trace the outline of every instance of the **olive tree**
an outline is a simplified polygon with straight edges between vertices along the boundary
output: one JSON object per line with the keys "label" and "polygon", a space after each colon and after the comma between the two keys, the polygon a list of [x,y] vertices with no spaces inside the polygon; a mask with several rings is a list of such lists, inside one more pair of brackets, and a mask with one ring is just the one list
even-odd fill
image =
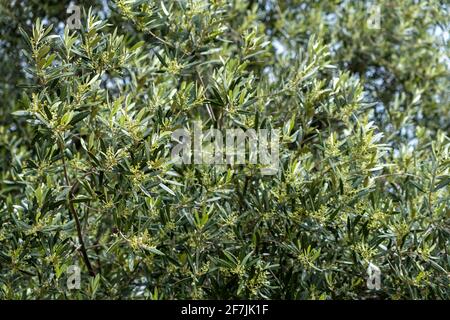
{"label": "olive tree", "polygon": [[[106,9],[101,2],[83,7],[79,31],[56,23],[60,20],[49,12],[27,24],[25,15],[6,4],[2,6],[19,15],[21,40],[4,40],[22,51],[20,56],[5,59],[2,65],[15,60],[10,78],[17,77],[19,85],[1,84],[1,96],[10,98],[0,126],[0,297],[12,299],[94,299],[117,298],[135,299],[236,298],[273,299],[444,299],[449,297],[449,106],[446,94],[448,83],[448,7],[437,1],[332,2],[328,1],[161,1],[115,0]],[[262,163],[175,163],[172,156],[175,130],[190,129],[199,122],[202,130],[278,130],[278,170],[266,175]],[[81,270],[80,288],[69,286],[74,265]],[[379,271],[381,287],[370,287],[371,267]],[[371,18],[379,18],[379,25],[366,24]]]}

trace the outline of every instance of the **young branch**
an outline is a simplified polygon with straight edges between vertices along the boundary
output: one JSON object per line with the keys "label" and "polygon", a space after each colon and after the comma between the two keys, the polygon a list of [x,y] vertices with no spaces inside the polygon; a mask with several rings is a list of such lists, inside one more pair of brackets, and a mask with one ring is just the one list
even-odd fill
{"label": "young branch", "polygon": [[[95,272],[90,262],[85,245],[83,238],[81,226],[79,218],[74,206],[73,201],[74,189],[78,182],[76,181],[72,186],[68,195],[68,205],[69,211],[72,217],[75,221],[77,232],[78,239],[80,244],[80,249],[85,264],[89,272],[90,276],[95,276]],[[62,138],[59,134],[58,139],[59,146],[62,156],[63,167],[65,180],[67,185],[70,186],[71,184],[68,175],[67,168],[64,151],[64,143]]]}

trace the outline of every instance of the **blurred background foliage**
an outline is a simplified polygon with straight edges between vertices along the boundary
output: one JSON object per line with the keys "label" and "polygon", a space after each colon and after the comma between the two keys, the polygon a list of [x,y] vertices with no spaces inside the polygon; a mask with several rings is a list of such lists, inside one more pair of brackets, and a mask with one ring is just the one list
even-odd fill
{"label": "blurred background foliage", "polygon": [[[138,298],[155,299],[196,298],[331,299],[449,299],[449,221],[450,215],[449,136],[449,15],[446,1],[288,1],[261,0],[159,1],[126,0],[106,1],[0,1],[0,98],[0,297],[12,299],[68,298],[73,299]],[[257,165],[236,166],[174,165],[170,163],[171,132],[201,118],[205,128],[282,128],[280,170],[275,176],[262,176]],[[82,30],[64,30],[70,3],[82,6]],[[371,262],[381,269],[382,288],[377,291],[367,289],[367,267]],[[81,290],[67,290],[67,269],[71,264],[82,267]],[[380,26],[374,28],[370,23],[375,8],[379,8]]]}

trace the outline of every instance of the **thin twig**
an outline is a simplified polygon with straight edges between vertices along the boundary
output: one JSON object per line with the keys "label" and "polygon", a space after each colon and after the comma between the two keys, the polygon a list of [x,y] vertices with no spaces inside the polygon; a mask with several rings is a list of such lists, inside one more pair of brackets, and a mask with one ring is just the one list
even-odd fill
{"label": "thin twig", "polygon": [[[77,180],[72,186],[69,193],[67,197],[68,202],[68,206],[71,216],[75,221],[77,232],[78,239],[80,244],[80,248],[84,262],[91,276],[95,276],[95,272],[90,262],[85,245],[83,238],[81,226],[79,218],[74,206],[73,201],[73,194],[75,187],[78,183]],[[62,158],[64,174],[65,180],[67,185],[70,186],[71,184],[68,175],[67,168],[64,151],[64,143],[61,135],[58,135],[58,139],[60,150],[62,154]]]}

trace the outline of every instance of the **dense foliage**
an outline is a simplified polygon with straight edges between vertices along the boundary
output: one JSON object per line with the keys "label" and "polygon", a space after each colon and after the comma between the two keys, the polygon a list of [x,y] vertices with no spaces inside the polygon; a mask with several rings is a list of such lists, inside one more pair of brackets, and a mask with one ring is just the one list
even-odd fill
{"label": "dense foliage", "polygon": [[[0,298],[17,299],[67,298],[179,299],[186,298],[345,299],[449,299],[450,172],[450,126],[448,36],[449,19],[446,1],[354,1],[272,0],[82,1],[82,29],[73,31],[64,26],[68,4],[57,1],[0,1],[1,108],[0,113]],[[280,129],[280,168],[275,175],[261,175],[260,165],[227,165],[175,164],[171,161],[172,131],[190,127],[195,120],[201,120],[205,128]],[[366,283],[369,262],[381,270],[381,290],[370,290]],[[72,264],[81,267],[81,289],[67,289],[67,270]],[[380,28],[368,26],[369,13],[376,4],[380,9]]]}

